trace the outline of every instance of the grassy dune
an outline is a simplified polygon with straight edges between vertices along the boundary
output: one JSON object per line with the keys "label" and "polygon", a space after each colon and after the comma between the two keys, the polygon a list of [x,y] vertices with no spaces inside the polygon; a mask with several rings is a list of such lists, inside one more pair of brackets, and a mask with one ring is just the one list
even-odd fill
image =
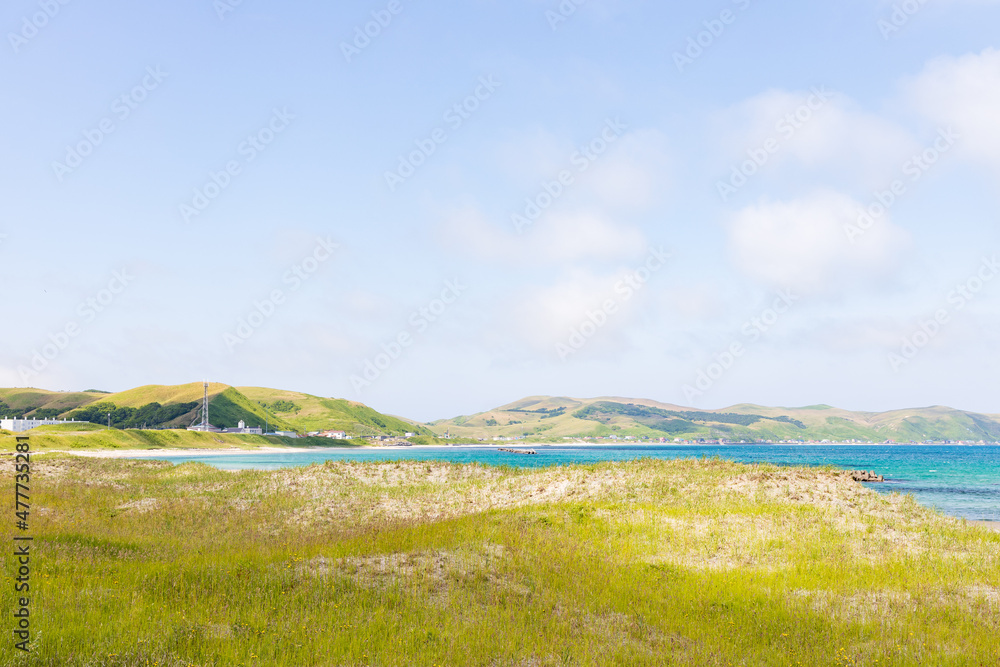
{"label": "grassy dune", "polygon": [[[30,658],[1,653],[4,665],[60,666],[351,665],[994,665],[1000,661],[1000,534],[926,511],[908,497],[880,496],[832,470],[800,470],[709,461],[650,461],[526,470],[437,463],[333,463],[292,470],[227,473],[197,463],[175,467],[155,461],[94,460],[49,455],[34,461],[32,523],[39,555],[34,570],[33,616],[39,639]],[[3,457],[2,470],[11,479],[10,457]],[[10,608],[10,586],[2,602]]]}

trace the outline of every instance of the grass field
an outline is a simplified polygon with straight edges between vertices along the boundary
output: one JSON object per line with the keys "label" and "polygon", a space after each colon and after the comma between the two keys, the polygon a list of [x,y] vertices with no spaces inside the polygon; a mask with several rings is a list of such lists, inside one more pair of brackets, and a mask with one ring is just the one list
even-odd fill
{"label": "grass field", "polygon": [[[124,430],[110,429],[94,424],[79,423],[38,427],[28,432],[33,451],[112,450],[226,449],[233,448],[252,450],[262,447],[311,447],[350,446],[353,441],[332,440],[327,438],[288,438],[271,436],[240,435],[179,430]],[[0,432],[0,452],[13,452],[16,442],[14,435],[7,432]]]}
{"label": "grass field", "polygon": [[[835,471],[746,466],[716,461],[651,461],[527,470],[436,463],[330,463],[299,469],[229,473],[202,465],[44,455],[33,459],[31,524],[36,553],[32,573],[33,652],[15,656],[8,631],[2,665],[60,666],[357,665],[996,665],[1000,660],[1000,534],[934,514],[907,497],[877,495]],[[6,484],[5,506],[12,513],[12,458],[2,456]],[[4,608],[12,608],[12,586],[4,586]],[[4,521],[2,538],[9,544],[12,521]],[[12,558],[4,558],[5,577],[12,579]]]}

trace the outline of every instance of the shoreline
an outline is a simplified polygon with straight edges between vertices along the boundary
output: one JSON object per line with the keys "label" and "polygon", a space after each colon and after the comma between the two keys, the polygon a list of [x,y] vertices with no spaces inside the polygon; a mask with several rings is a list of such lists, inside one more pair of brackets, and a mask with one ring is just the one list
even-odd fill
{"label": "shoreline", "polygon": [[230,448],[197,449],[191,448],[165,449],[118,449],[86,450],[48,450],[35,453],[57,453],[92,458],[119,459],[152,458],[167,456],[229,456],[253,454],[257,453],[266,454],[292,453],[306,451],[324,451],[331,448],[310,447],[306,448],[280,447],[269,446],[250,449]]}
{"label": "shoreline", "polygon": [[[518,449],[569,447],[589,448],[630,446],[637,447],[661,447],[692,448],[753,446],[766,447],[770,446],[819,447],[908,447],[913,445],[895,443],[891,444],[881,443],[872,444],[864,443],[771,443],[762,445],[754,443],[744,443],[729,445],[686,443],[596,443],[584,441],[568,441],[561,443],[519,443],[515,445],[508,443],[477,443],[413,445],[304,446],[264,446],[245,448],[230,447],[226,448],[167,448],[145,449],[83,449],[67,450],[55,449],[36,452],[66,454],[94,458],[154,458],[158,456],[228,456],[262,454],[288,454],[306,452],[347,451],[381,451],[491,449],[507,448]],[[985,445],[939,445],[943,447],[981,447]]]}

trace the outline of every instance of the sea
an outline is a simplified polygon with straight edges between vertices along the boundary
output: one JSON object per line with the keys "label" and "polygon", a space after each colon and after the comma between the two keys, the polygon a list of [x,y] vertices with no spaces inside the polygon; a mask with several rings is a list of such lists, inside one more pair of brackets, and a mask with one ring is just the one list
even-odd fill
{"label": "sea", "polygon": [[769,463],[781,466],[810,466],[829,465],[848,470],[870,470],[884,476],[885,482],[864,484],[881,493],[912,494],[917,502],[946,514],[971,520],[1000,521],[1000,446],[934,445],[659,445],[628,444],[611,446],[591,445],[517,445],[512,448],[532,449],[537,455],[514,454],[500,451],[497,446],[409,447],[396,449],[350,448],[311,449],[286,453],[254,453],[227,455],[162,456],[158,458],[176,463],[198,461],[226,470],[256,469],[265,470],[303,466],[330,461],[391,461],[396,460],[443,461],[501,466],[536,467],[645,459],[678,459],[715,458],[744,463]]}

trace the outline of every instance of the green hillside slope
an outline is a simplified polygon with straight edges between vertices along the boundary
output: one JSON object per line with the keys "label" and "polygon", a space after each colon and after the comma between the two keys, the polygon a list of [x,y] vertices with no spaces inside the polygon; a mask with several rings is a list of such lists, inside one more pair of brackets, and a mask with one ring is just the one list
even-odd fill
{"label": "green hillside slope", "polygon": [[[99,396],[98,400],[69,415],[74,418],[101,421],[100,414],[110,412],[113,426],[124,428],[184,428],[201,422],[204,387],[203,383],[192,383],[183,385],[168,386],[162,385],[148,385],[113,394]],[[210,383],[208,389],[210,423],[219,427],[236,427],[241,420],[249,426],[269,427],[273,430],[295,430],[293,426],[247,398],[234,388],[220,383]]]}
{"label": "green hillside slope", "polygon": [[105,396],[104,394],[96,392],[56,392],[37,389],[0,389],[0,416],[9,417],[22,417],[51,418]]}
{"label": "green hillside slope", "polygon": [[332,430],[343,430],[351,434],[364,435],[375,435],[379,434],[402,435],[408,431],[423,435],[432,435],[432,431],[425,426],[409,422],[399,418],[380,413],[363,404],[340,399],[324,398],[298,392],[257,387],[238,387],[239,392],[255,403],[263,406],[301,431]]}
{"label": "green hillside slope", "polygon": [[[429,436],[434,435],[427,427],[379,412],[365,405],[341,399],[323,398],[299,392],[256,387],[237,388],[221,383],[210,383],[208,389],[210,423],[219,427],[235,427],[241,419],[249,426],[266,426],[272,430],[305,432],[341,429],[351,435],[402,435],[408,432]],[[28,416],[72,418],[106,424],[109,414],[114,428],[183,428],[200,423],[204,390],[202,382],[180,385],[148,385],[115,393],[95,392],[62,393],[31,389],[0,389],[0,416]]]}

